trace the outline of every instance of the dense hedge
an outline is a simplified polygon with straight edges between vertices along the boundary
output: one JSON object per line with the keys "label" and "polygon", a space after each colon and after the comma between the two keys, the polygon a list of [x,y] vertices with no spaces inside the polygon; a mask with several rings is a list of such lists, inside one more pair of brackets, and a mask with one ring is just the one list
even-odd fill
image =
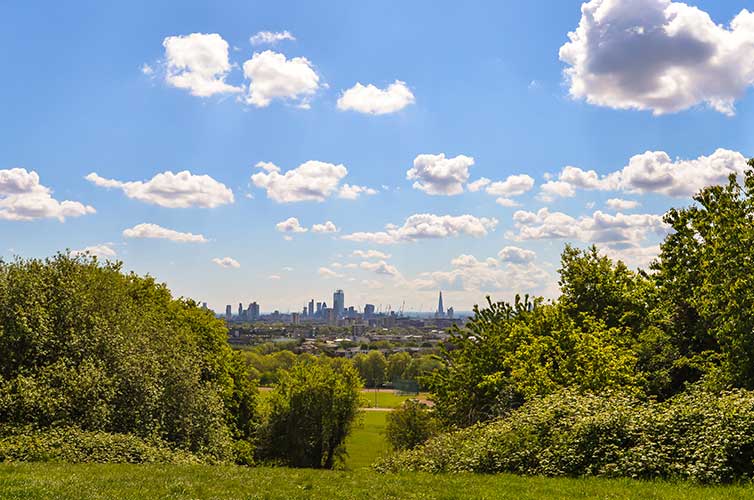
{"label": "dense hedge", "polygon": [[213,462],[213,458],[197,456],[189,452],[173,449],[165,442],[158,439],[147,440],[128,434],[113,434],[96,431],[85,431],[75,428],[55,428],[41,431],[32,429],[16,430],[12,432],[6,431],[0,439],[0,462],[10,462],[57,461],[73,463],[93,462],[98,463],[165,463],[184,464]]}
{"label": "dense hedge", "polygon": [[532,401],[502,419],[437,436],[418,448],[387,457],[374,466],[381,472],[413,470],[436,472],[456,472],[463,471],[489,473],[503,472],[551,476],[578,476],[591,475],[613,477],[688,479],[704,483],[718,483],[754,477],[754,392],[740,390],[719,394],[691,390],[664,402],[645,402],[620,394],[597,396],[564,391]]}

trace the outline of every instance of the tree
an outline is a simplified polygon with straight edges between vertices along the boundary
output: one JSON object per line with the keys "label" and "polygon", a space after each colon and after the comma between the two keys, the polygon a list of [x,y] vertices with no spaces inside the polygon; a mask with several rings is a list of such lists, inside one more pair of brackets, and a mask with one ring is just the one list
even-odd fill
{"label": "tree", "polygon": [[358,353],[352,360],[353,365],[359,373],[361,377],[364,381],[366,386],[372,388],[381,386],[385,382],[385,378],[387,371],[387,362],[384,355],[379,351],[369,351],[368,354]]}
{"label": "tree", "polygon": [[412,449],[421,444],[435,434],[437,427],[434,419],[427,405],[413,399],[408,399],[399,407],[386,415],[386,438],[392,450],[403,450]]}
{"label": "tree", "polygon": [[297,362],[289,371],[281,372],[280,380],[270,395],[260,438],[259,454],[262,459],[278,460],[292,467],[333,468],[337,459],[345,453],[344,442],[351,429],[359,411],[361,381],[357,372],[350,363],[331,362],[325,358],[314,361]]}
{"label": "tree", "polygon": [[404,374],[412,360],[411,355],[404,351],[399,352],[391,355],[387,358],[387,376],[390,381],[394,381],[398,379],[405,378]]}
{"label": "tree", "polygon": [[155,282],[153,278],[122,273],[120,263],[100,263],[95,257],[60,254],[45,260],[34,259],[0,263],[0,421],[13,426],[30,426],[40,429],[67,427],[161,439],[178,448],[226,460],[232,458],[235,439],[250,442],[255,428],[256,388],[245,365],[227,343],[227,331],[223,323],[191,300],[173,299],[166,286]]}

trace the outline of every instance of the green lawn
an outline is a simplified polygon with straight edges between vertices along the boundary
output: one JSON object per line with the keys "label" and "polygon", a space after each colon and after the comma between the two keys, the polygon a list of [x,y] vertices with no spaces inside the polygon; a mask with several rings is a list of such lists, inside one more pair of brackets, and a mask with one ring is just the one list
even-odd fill
{"label": "green lawn", "polygon": [[517,500],[562,499],[672,499],[676,500],[719,499],[754,499],[754,486],[700,487],[682,483],[641,482],[628,480],[579,479],[552,479],[506,475],[485,476],[468,474],[434,475],[423,473],[380,475],[365,469],[354,471],[321,471],[278,468],[247,468],[227,466],[108,465],[25,464],[0,464],[0,499],[125,499],[261,499],[488,499]]}
{"label": "green lawn", "polygon": [[362,396],[365,401],[365,407],[388,408],[397,408],[406,400],[411,398],[428,399],[428,393],[421,393],[418,395],[403,395],[393,392],[386,392],[376,391],[368,389],[364,389],[362,392]]}
{"label": "green lawn", "polygon": [[348,455],[345,466],[349,469],[356,469],[370,466],[380,455],[387,453],[388,449],[384,434],[387,411],[364,411],[362,414],[362,421],[360,426],[356,428],[346,440],[346,448]]}

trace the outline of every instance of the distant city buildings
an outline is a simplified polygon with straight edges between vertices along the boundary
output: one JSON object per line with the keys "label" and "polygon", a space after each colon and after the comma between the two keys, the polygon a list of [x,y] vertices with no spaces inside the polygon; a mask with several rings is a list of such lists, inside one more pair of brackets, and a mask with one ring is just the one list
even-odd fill
{"label": "distant city buildings", "polygon": [[226,321],[231,321],[232,317],[232,307],[229,303],[227,306],[226,304],[226,314],[225,312]]}
{"label": "distant city buildings", "polygon": [[339,289],[334,292],[333,297],[333,309],[337,318],[343,317],[345,308],[345,298],[343,289]]}
{"label": "distant city buildings", "polygon": [[445,318],[446,314],[444,309],[442,293],[440,290],[439,295],[438,306],[435,315],[436,318]]}

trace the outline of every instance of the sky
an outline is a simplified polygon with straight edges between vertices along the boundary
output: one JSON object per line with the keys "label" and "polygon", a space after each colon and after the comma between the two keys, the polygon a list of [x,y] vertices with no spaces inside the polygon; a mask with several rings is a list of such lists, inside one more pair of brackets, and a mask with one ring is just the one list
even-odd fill
{"label": "sky", "polygon": [[440,289],[446,306],[465,311],[486,299],[509,300],[517,293],[556,297],[559,254],[567,242],[583,248],[595,242],[603,253],[646,268],[667,231],[661,215],[669,208],[688,206],[697,189],[743,172],[754,147],[754,1],[619,0],[506,2],[436,1],[245,2],[7,2],[2,6],[0,110],[0,257],[6,260],[86,251],[167,283],[175,295],[194,298],[221,312],[227,304],[259,302],[263,311],[299,311],[310,298],[331,303],[334,289],[344,288],[347,305],[433,311]]}

